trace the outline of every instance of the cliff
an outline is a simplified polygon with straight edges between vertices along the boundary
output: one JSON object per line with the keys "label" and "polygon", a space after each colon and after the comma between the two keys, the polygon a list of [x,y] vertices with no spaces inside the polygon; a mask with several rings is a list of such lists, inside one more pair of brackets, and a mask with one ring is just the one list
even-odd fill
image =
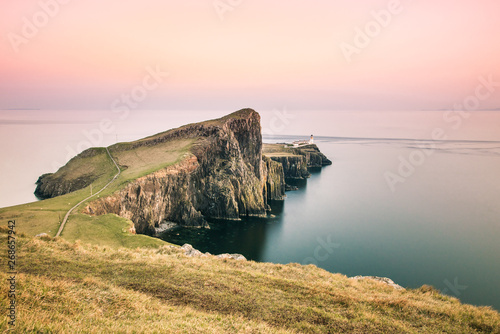
{"label": "cliff", "polygon": [[294,147],[289,145],[279,144],[264,144],[263,149],[263,154],[267,157],[279,163],[283,166],[285,178],[288,179],[304,179],[310,177],[309,168],[320,168],[324,166],[331,165],[332,163],[319,149],[315,144],[306,145],[302,147]]}
{"label": "cliff", "polygon": [[57,173],[49,173],[41,175],[36,182],[36,186],[35,195],[40,199],[50,198],[62,195],[87,187],[106,173],[106,168],[102,165],[108,163],[104,148],[91,148],[86,150],[70,160],[66,165],[59,169]]}
{"label": "cliff", "polygon": [[[262,140],[259,114],[251,109],[245,109],[220,119],[186,126],[129,145],[124,149],[131,150],[141,146],[149,146],[179,138],[195,138],[195,143],[180,162],[134,180],[110,196],[92,202],[85,208],[88,214],[97,214],[114,213],[132,220],[138,233],[154,234],[154,228],[165,221],[172,221],[182,225],[193,226],[207,226],[205,218],[212,218],[238,220],[243,216],[266,216],[269,209],[268,200],[280,200],[284,198],[284,181],[282,168],[273,162],[262,159]],[[111,147],[109,152],[120,161],[119,152],[123,147]]]}
{"label": "cliff", "polygon": [[273,160],[267,157],[263,156],[263,160],[265,164],[267,173],[266,184],[265,191],[266,189],[266,196],[268,200],[281,200],[285,199],[285,181],[284,166],[280,163]]}
{"label": "cliff", "polygon": [[[219,119],[188,125],[130,143],[120,143],[109,147],[110,154],[122,170],[116,190],[86,204],[84,213],[94,215],[113,213],[131,220],[137,232],[151,235],[155,233],[155,228],[166,222],[174,222],[181,225],[202,227],[207,225],[206,218],[237,220],[245,216],[257,216],[266,217],[270,208],[269,201],[285,199],[285,177],[305,177],[309,175],[306,168],[324,163],[317,149],[289,151],[290,156],[272,157],[263,156],[260,115],[252,109],[244,109]],[[113,166],[103,149],[89,149],[73,159],[56,173],[40,177],[36,192],[46,197],[56,196],[86,187],[90,183],[105,179],[102,175],[113,175]],[[98,164],[100,168],[90,167]]]}

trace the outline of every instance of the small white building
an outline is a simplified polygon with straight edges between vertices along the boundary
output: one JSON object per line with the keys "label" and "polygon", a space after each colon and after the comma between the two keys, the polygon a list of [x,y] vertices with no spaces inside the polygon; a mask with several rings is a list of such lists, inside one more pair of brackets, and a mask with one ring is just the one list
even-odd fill
{"label": "small white building", "polygon": [[292,142],[293,146],[294,147],[298,147],[306,145],[314,144],[314,138],[312,134],[309,140],[310,141],[304,140],[296,141]]}

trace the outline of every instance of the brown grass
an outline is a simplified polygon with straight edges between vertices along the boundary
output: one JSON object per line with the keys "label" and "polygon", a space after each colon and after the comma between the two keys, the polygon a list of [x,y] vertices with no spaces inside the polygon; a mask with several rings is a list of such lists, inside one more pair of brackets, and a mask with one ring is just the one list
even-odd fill
{"label": "brown grass", "polygon": [[[87,333],[102,332],[245,333],[437,333],[500,333],[500,315],[489,308],[461,304],[457,299],[441,295],[436,290],[424,287],[416,290],[398,291],[382,283],[370,280],[352,280],[342,275],[329,273],[314,266],[289,265],[223,260],[214,257],[200,258],[187,258],[178,247],[166,246],[155,249],[137,248],[133,250],[85,245],[81,242],[69,243],[60,239],[47,238],[43,240],[22,237],[18,240],[19,323],[18,332],[54,332],[59,333],[78,332]],[[6,285],[2,284],[0,293],[1,309],[6,305]],[[2,331],[8,328],[4,318],[0,318]],[[1,234],[0,243],[5,244],[5,234]],[[0,278],[4,281],[5,273]]]}

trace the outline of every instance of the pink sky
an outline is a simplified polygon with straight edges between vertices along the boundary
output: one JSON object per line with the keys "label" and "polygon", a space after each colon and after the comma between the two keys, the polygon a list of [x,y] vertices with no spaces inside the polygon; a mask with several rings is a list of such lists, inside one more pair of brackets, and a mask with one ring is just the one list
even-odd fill
{"label": "pink sky", "polygon": [[[294,0],[275,2],[260,0],[223,0],[185,1],[151,0],[136,1],[112,0],[59,1],[69,3],[60,5],[58,0],[24,1],[3,1],[0,17],[0,108],[83,109],[109,109],[114,100],[142,83],[148,68],[158,68],[170,74],[134,108],[141,109],[219,109],[236,110],[243,107],[252,107],[258,110],[288,107],[293,109],[342,110],[374,109],[379,110],[413,110],[450,108],[473,94],[479,83],[478,76],[491,77],[500,83],[500,2],[496,0],[459,0],[419,1],[401,0],[398,13],[392,14],[386,27],[381,27],[349,62],[341,50],[342,43],[354,44],[356,28],[365,29],[366,25],[375,22],[371,11],[388,10],[392,1],[366,0],[320,0],[313,2]],[[480,109],[500,108],[500,86],[486,99],[481,100]],[[233,9],[220,15],[213,5],[217,3],[236,3]],[[26,20],[32,23],[37,20],[40,27],[29,37],[23,30]],[[52,16],[44,14],[41,4],[59,4]]]}

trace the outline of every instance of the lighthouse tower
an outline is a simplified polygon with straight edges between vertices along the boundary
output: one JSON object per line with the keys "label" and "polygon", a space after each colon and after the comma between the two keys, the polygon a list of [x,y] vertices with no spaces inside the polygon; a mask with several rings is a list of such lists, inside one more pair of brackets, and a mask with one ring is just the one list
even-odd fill
{"label": "lighthouse tower", "polygon": [[312,134],[309,141],[309,144],[314,144],[314,137]]}

